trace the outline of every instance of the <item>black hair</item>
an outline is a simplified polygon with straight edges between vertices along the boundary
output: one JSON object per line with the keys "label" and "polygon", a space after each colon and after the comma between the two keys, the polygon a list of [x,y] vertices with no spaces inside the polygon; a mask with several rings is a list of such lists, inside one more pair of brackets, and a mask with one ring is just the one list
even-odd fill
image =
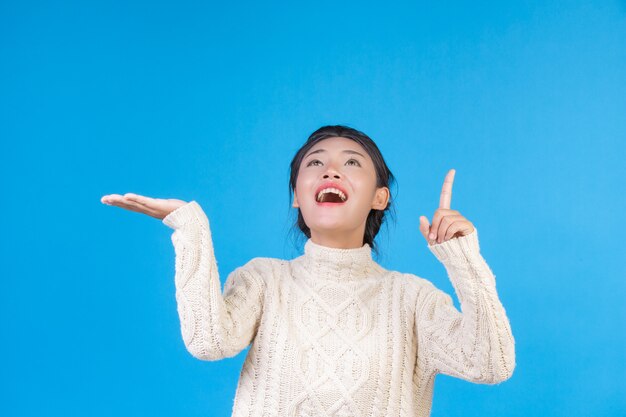
{"label": "black hair", "polygon": [[[372,139],[364,133],[353,128],[343,125],[328,125],[321,127],[312,133],[296,153],[293,158],[290,165],[289,196],[290,202],[296,186],[300,166],[307,152],[318,142],[331,137],[341,137],[350,139],[361,145],[371,158],[375,167],[377,188],[386,187],[391,188],[397,181],[385,162],[380,150]],[[390,212],[391,217],[395,217],[395,207],[391,195],[387,205],[383,210],[371,209],[367,218],[363,240],[363,244],[368,243],[377,256],[378,254],[378,247],[374,240],[384,222],[386,213]],[[310,229],[306,224],[299,208],[298,209],[297,220],[293,226],[294,230],[296,226],[307,238],[311,237]]]}

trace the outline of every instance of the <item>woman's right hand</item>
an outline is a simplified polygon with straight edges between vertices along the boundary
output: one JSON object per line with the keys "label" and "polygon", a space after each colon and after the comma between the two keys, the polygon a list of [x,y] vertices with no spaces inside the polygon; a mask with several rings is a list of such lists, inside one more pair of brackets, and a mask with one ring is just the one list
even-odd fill
{"label": "woman's right hand", "polygon": [[142,213],[162,220],[169,214],[178,208],[188,203],[184,201],[176,199],[163,199],[147,197],[131,193],[127,193],[124,195],[114,194],[106,195],[101,198],[101,202],[104,204],[120,207],[128,210]]}

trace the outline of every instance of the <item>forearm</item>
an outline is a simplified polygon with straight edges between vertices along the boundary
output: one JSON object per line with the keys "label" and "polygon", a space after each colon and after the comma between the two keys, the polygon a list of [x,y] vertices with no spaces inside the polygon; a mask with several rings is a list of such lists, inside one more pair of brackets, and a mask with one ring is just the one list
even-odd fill
{"label": "forearm", "polygon": [[248,334],[250,330],[245,323],[238,322],[238,306],[233,302],[227,303],[222,293],[208,219],[197,203],[192,202],[172,213],[162,221],[174,229],[172,239],[176,254],[175,281],[177,308],[180,320],[183,340],[189,352],[195,357],[205,360],[215,360],[235,355],[249,343]]}
{"label": "forearm", "polygon": [[432,364],[443,372],[476,382],[495,383],[508,379],[512,374],[515,364],[515,355],[514,340],[507,315],[496,291],[495,276],[480,253],[477,232],[429,248],[444,265],[460,302],[462,314],[451,305],[451,298],[448,302],[442,301],[436,302],[432,300],[425,305],[440,306],[440,319],[445,321],[446,325],[433,327],[428,344],[431,348]]}

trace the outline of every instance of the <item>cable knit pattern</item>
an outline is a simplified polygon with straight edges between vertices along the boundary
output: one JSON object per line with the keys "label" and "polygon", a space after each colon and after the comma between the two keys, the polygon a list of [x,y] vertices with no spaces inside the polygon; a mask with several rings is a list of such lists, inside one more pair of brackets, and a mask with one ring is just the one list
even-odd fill
{"label": "cable knit pattern", "polygon": [[480,253],[477,230],[466,236],[427,246],[445,267],[459,299],[462,313],[455,308],[451,297],[434,286],[431,282],[416,275],[387,270],[374,261],[368,244],[352,249],[340,249],[321,246],[309,239],[304,246],[304,254],[290,261],[272,258],[254,258],[228,275],[222,292],[208,219],[198,203],[191,201],[166,216],[162,222],[173,229],[172,240],[176,254],[176,299],[184,345],[193,356],[202,360],[216,360],[234,356],[252,343],[242,367],[232,409],[232,417],[273,416],[430,416],[435,375],[441,373],[478,383],[493,384],[509,379],[515,366],[514,340],[506,313],[497,295],[494,275]]}

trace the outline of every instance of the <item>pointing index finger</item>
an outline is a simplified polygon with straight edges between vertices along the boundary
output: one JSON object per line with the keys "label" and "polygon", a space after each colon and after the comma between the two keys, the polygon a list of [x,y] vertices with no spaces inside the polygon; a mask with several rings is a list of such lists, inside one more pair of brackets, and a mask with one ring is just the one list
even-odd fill
{"label": "pointing index finger", "polygon": [[442,208],[449,209],[451,204],[452,190],[453,183],[455,174],[455,170],[451,169],[447,174],[444,181],[440,198],[440,203],[439,207]]}

